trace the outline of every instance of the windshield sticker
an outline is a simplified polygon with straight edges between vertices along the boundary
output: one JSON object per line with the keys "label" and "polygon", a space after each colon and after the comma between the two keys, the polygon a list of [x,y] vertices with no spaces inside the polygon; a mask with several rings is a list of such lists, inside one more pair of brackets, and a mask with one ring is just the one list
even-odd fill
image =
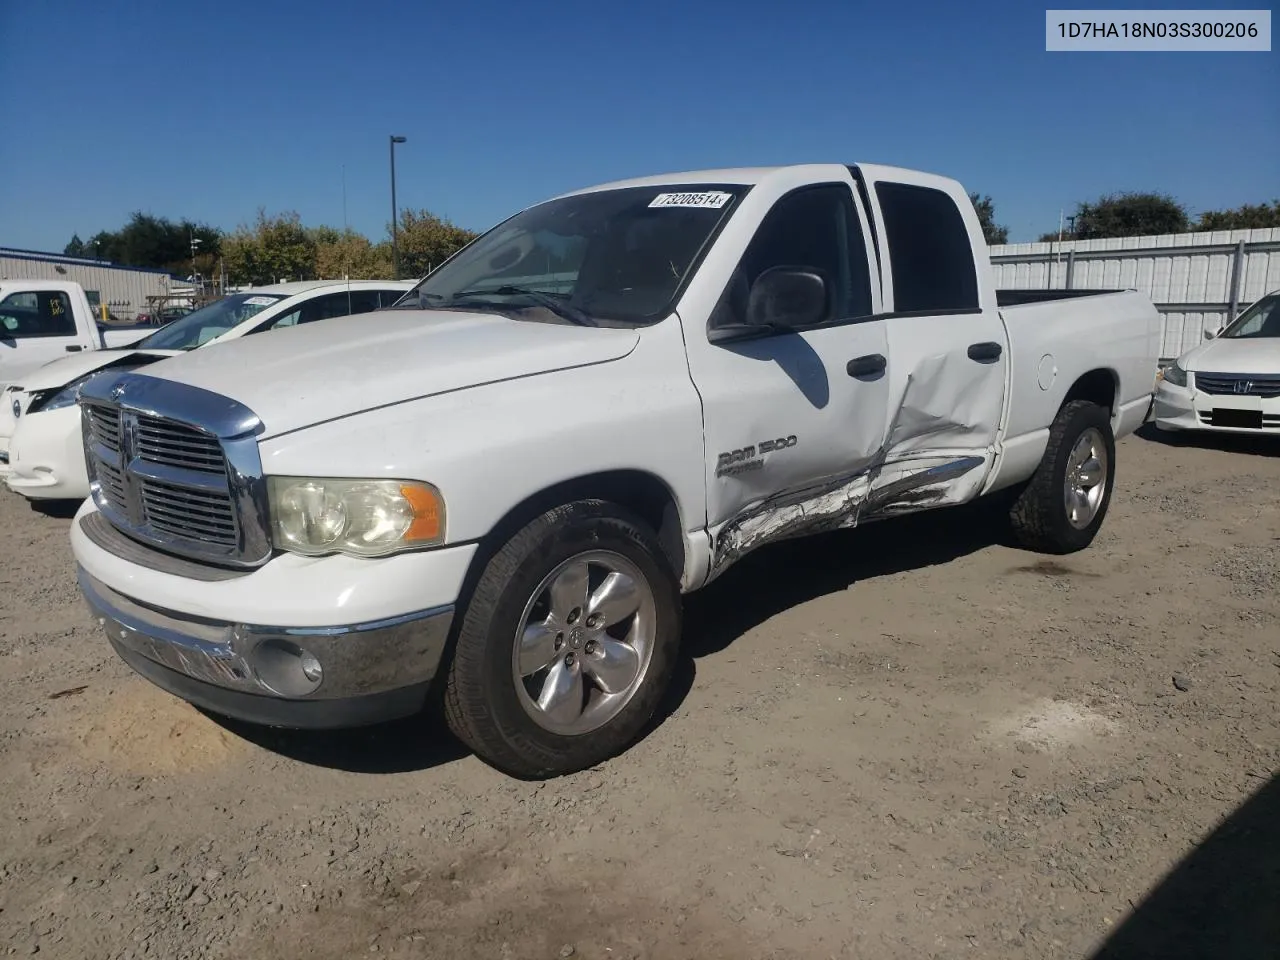
{"label": "windshield sticker", "polygon": [[648,206],[652,208],[668,207],[689,208],[700,208],[721,209],[731,198],[731,194],[717,191],[696,193],[663,193],[656,196]]}
{"label": "windshield sticker", "polygon": [[254,296],[245,300],[243,304],[248,305],[265,306],[277,302],[277,298],[262,296]]}

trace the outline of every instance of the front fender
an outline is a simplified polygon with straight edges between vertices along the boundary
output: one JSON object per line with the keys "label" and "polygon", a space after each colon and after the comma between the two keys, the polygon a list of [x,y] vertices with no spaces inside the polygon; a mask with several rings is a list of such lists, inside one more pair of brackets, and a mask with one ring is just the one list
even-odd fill
{"label": "front fender", "polygon": [[592,474],[634,470],[650,474],[662,481],[674,494],[686,533],[706,527],[704,449],[700,401],[688,374],[676,324],[648,329],[633,354],[613,362],[484,385],[373,410],[263,440],[259,445],[264,471],[270,474],[417,479],[435,484],[445,499],[447,541],[453,544],[481,540],[512,508],[537,492]]}

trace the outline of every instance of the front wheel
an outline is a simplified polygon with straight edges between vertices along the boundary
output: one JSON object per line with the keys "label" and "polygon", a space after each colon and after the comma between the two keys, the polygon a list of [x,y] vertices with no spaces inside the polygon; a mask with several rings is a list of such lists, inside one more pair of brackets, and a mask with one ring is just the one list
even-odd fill
{"label": "front wheel", "polygon": [[1115,468],[1115,445],[1108,411],[1099,405],[1085,401],[1073,401],[1064,405],[1053,422],[1044,456],[1036,472],[1016,500],[1010,514],[1015,534],[1024,546],[1043,553],[1064,554],[1084,549],[1091,544],[1107,513],[1113,487]]}
{"label": "front wheel", "polygon": [[681,631],[681,598],[676,580],[654,533],[624,509],[599,501],[582,501],[558,507],[537,517],[502,546],[485,565],[464,615],[445,689],[445,716],[452,731],[484,760],[499,770],[521,777],[557,776],[593,766],[629,746],[653,715],[673,673]]}

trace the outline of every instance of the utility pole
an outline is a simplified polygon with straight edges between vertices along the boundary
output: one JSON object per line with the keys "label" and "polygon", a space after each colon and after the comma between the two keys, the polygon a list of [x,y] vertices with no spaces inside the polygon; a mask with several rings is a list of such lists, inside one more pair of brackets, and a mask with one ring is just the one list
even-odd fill
{"label": "utility pole", "polygon": [[396,199],[395,150],[396,143],[406,143],[406,138],[402,136],[390,135],[389,139],[392,213],[392,246],[394,279],[400,280],[400,270],[398,250],[398,211]]}

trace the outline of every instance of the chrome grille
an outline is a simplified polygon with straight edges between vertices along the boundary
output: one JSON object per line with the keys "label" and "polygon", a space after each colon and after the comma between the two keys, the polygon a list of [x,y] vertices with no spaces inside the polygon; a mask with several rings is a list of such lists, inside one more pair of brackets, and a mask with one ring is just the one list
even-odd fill
{"label": "chrome grille", "polygon": [[265,494],[255,436],[261,422],[237,402],[197,388],[127,373],[89,381],[80,391],[86,458],[93,498],[103,517],[123,534],[166,551],[198,560],[244,567],[258,566],[271,555]]}
{"label": "chrome grille", "polygon": [[217,438],[182,424],[170,422],[155,417],[139,414],[137,418],[137,457],[151,462],[172,465],[180,468],[219,474],[225,474],[225,462],[221,446]]}
{"label": "chrome grille", "polygon": [[144,519],[154,529],[163,533],[231,547],[235,546],[237,529],[234,510],[228,495],[195,491],[153,479],[142,479],[141,484],[141,502]]}
{"label": "chrome grille", "polygon": [[1260,374],[1256,375],[1240,374],[1198,372],[1194,374],[1196,388],[1205,394],[1218,395],[1254,396],[1270,399],[1280,397],[1280,375],[1272,374]]}
{"label": "chrome grille", "polygon": [[91,430],[95,439],[107,449],[118,453],[120,449],[119,434],[119,411],[92,405],[85,408]]}
{"label": "chrome grille", "polygon": [[113,504],[119,508],[123,509],[127,501],[123,475],[117,466],[101,461],[96,464],[99,483],[104,493]]}

